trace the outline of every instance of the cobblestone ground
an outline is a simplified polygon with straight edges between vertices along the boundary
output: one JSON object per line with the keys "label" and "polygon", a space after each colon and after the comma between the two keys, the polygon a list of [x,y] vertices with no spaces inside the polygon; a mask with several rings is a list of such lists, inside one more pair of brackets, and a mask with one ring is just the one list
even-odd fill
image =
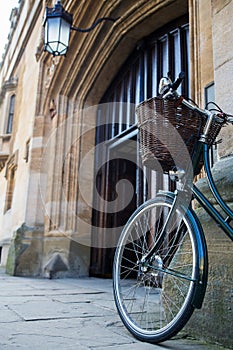
{"label": "cobblestone ground", "polygon": [[122,325],[116,312],[112,292],[112,281],[92,278],[72,279],[59,279],[53,280],[16,277],[10,277],[1,272],[0,277],[0,350],[13,350],[17,349],[32,350],[74,349],[81,350],[131,350],[151,350],[219,350],[223,348],[210,344],[205,344],[192,339],[178,337],[159,345],[154,345],[140,342],[133,338]]}

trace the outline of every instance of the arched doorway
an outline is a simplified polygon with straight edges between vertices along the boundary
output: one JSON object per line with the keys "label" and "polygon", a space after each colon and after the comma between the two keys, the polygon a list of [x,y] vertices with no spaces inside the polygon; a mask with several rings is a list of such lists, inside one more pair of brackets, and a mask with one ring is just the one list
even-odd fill
{"label": "arched doorway", "polygon": [[[172,185],[166,175],[158,174],[147,169],[142,170],[136,165],[140,163],[138,148],[138,136],[135,112],[135,106],[142,101],[158,94],[158,85],[161,77],[166,75],[169,70],[174,78],[182,70],[186,72],[185,84],[181,87],[183,95],[189,96],[189,35],[188,16],[183,16],[152,34],[138,43],[135,49],[123,66],[104,95],[101,101],[102,105],[97,116],[96,145],[105,143],[105,152],[98,150],[95,155],[97,168],[100,163],[104,165],[96,173],[96,188],[98,193],[110,205],[117,198],[116,187],[118,182],[123,179],[129,180],[135,191],[128,202],[127,191],[121,190],[126,204],[123,210],[116,207],[114,211],[109,211],[107,207],[94,209],[92,223],[99,241],[97,247],[93,247],[91,253],[90,275],[94,276],[111,277],[112,266],[115,247],[101,247],[101,240],[107,239],[104,233],[105,227],[117,230],[124,225],[137,206],[154,195],[157,189],[171,189]],[[118,202],[120,208],[122,203]]]}

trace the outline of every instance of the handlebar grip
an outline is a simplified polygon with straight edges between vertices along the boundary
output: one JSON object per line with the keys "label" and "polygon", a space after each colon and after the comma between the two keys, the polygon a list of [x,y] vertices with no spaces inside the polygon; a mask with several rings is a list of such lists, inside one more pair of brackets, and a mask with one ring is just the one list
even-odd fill
{"label": "handlebar grip", "polygon": [[233,126],[233,115],[228,114],[226,115],[227,119],[227,122],[231,123]]}
{"label": "handlebar grip", "polygon": [[182,82],[185,77],[185,73],[184,72],[180,72],[178,78],[174,81],[176,82],[171,83],[170,88],[171,86],[172,90],[177,90],[179,86]]}

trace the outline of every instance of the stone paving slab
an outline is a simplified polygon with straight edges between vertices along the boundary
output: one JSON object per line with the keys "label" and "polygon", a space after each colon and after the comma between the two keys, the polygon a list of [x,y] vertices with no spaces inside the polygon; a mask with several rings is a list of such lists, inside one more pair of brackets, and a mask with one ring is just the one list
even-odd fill
{"label": "stone paving slab", "polygon": [[[21,317],[18,315],[12,310],[10,310],[8,306],[4,306],[0,307],[0,326],[3,323],[9,323],[16,322],[21,320]],[[1,334],[1,329],[0,332]]]}
{"label": "stone paving slab", "polygon": [[181,335],[171,340],[158,345],[143,343],[132,337],[122,324],[116,312],[112,291],[112,281],[93,278],[67,279],[52,280],[12,277],[0,272],[0,350],[74,350],[151,350],[219,350],[223,348],[189,339],[182,339]]}

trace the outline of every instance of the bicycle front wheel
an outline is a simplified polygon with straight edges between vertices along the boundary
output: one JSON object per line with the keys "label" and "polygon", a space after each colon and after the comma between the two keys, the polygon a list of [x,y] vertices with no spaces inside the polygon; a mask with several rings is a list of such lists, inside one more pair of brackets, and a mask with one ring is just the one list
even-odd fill
{"label": "bicycle front wheel", "polygon": [[[192,302],[198,277],[197,243],[195,233],[188,213],[179,208],[173,213],[169,226],[161,237],[161,230],[165,220],[172,206],[172,199],[164,196],[149,201],[140,207],[132,216],[126,225],[121,235],[115,255],[113,271],[114,295],[117,310],[126,328],[137,338],[143,341],[158,343],[169,339],[180,331],[187,322],[192,314],[194,309]],[[148,260],[143,262],[143,259],[156,243],[159,237],[159,242],[156,249]]]}

